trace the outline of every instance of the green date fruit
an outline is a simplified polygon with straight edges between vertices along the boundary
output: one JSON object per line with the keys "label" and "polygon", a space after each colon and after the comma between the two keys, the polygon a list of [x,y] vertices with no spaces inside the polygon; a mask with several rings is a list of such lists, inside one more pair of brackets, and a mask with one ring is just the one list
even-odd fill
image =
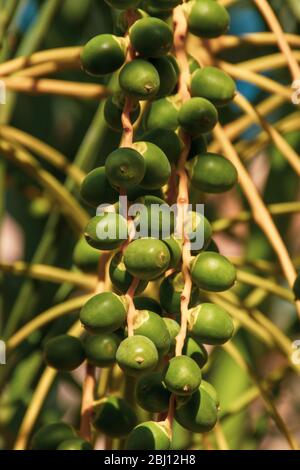
{"label": "green date fruit", "polygon": [[60,444],[57,448],[57,450],[61,450],[65,451],[74,450],[74,451],[83,450],[87,451],[89,450],[93,450],[93,449],[92,445],[88,442],[82,439],[78,438],[72,438],[74,439],[69,439],[65,440],[62,442]]}
{"label": "green date fruit", "polygon": [[205,67],[194,72],[191,82],[191,92],[192,96],[205,98],[213,103],[216,107],[221,107],[226,105],[232,101],[236,92],[236,85],[232,78],[227,74],[221,70],[215,67]]}
{"label": "green date fruit", "polygon": [[[159,294],[160,300],[161,305],[165,311],[169,314],[175,315],[179,315],[181,308],[181,297],[184,286],[184,282],[183,277],[181,272],[175,272],[165,277],[160,286]],[[192,289],[190,304],[190,306],[194,305],[198,298],[198,289],[194,286]]]}
{"label": "green date fruit", "polygon": [[49,366],[61,371],[71,371],[77,368],[82,364],[85,359],[85,354],[83,346],[81,342],[78,338],[68,335],[59,335],[59,336],[49,339],[46,343],[44,347],[44,358],[46,362]]}
{"label": "green date fruit", "polygon": [[[119,132],[123,130],[122,120],[122,116],[123,108],[120,108],[118,104],[118,100],[116,100],[114,96],[108,98],[105,102],[104,111],[104,117],[106,122],[110,129],[115,130],[113,131]],[[130,114],[130,119],[133,124],[139,118],[141,108],[138,102],[133,108]]]}
{"label": "green date fruit", "polygon": [[62,422],[54,423],[41,427],[34,435],[32,439],[31,446],[31,450],[56,450],[59,445],[66,440],[73,439],[77,437],[75,431],[72,426]]}
{"label": "green date fruit", "polygon": [[111,333],[122,327],[126,319],[128,307],[125,298],[111,292],[105,292],[92,296],[82,308],[80,314],[80,320],[87,331],[93,334]]}
{"label": "green date fruit", "polygon": [[140,184],[141,187],[147,189],[155,190],[160,188],[166,184],[170,176],[171,172],[171,167],[168,158],[160,148],[154,144],[149,142],[137,142],[133,144],[133,148],[142,155],[145,161],[145,166],[146,166],[144,178],[142,180]]}
{"label": "green date fruit", "polygon": [[173,319],[166,317],[163,318],[163,319],[168,329],[170,336],[170,346],[169,355],[174,355],[176,346],[176,338],[178,335],[180,331],[180,326],[178,322]]}
{"label": "green date fruit", "polygon": [[236,279],[236,272],[235,268],[229,260],[220,254],[212,252],[203,252],[196,257],[192,263],[191,268],[191,274],[193,283],[201,289],[216,292],[221,292],[231,288],[234,284]]}
{"label": "green date fruit", "polygon": [[119,85],[126,95],[139,100],[148,100],[153,98],[158,93],[160,86],[160,82],[159,75],[155,67],[151,63],[140,58],[126,64],[119,73]]}
{"label": "green date fruit", "polygon": [[228,191],[234,187],[238,180],[238,176],[237,171],[233,164],[227,159],[219,154],[209,153],[200,155],[187,162],[186,166],[192,183],[194,187],[203,192],[212,193],[222,193]]}
{"label": "green date fruit", "polygon": [[204,134],[213,130],[218,121],[218,113],[216,108],[211,102],[204,98],[193,97],[182,105],[179,112],[178,117],[179,124],[183,127],[185,131],[194,137]]}
{"label": "green date fruit", "polygon": [[101,34],[91,39],[84,47],[81,56],[81,62],[83,70],[90,75],[95,76],[99,76],[112,73],[119,69],[124,63],[126,58],[127,48],[126,42],[124,38],[115,36],[110,34]]}
{"label": "green date fruit", "polygon": [[164,450],[170,450],[171,440],[169,434],[166,428],[163,423],[154,422],[153,420],[148,422],[144,422],[133,429],[128,438],[126,449],[129,450],[157,450],[155,451]]}
{"label": "green date fruit", "polygon": [[218,345],[223,344],[231,338],[234,332],[234,324],[229,314],[220,306],[210,303],[204,303],[188,311],[188,329],[190,334],[198,340],[206,344]]}
{"label": "green date fruit", "polygon": [[159,358],[157,349],[152,341],[144,336],[136,335],[127,338],[121,342],[116,355],[118,365],[128,376],[139,376],[146,372],[152,371],[156,367]]}
{"label": "green date fruit", "polygon": [[183,354],[193,359],[201,369],[202,369],[207,362],[208,358],[208,354],[205,348],[200,342],[189,336],[189,337],[186,338],[183,350]]}
{"label": "green date fruit", "polygon": [[172,47],[173,43],[173,34],[171,29],[165,22],[160,19],[151,17],[147,17],[138,20],[132,25],[129,31],[129,35],[131,43],[136,51],[142,56],[156,58],[154,57],[159,57],[168,53]]}
{"label": "green date fruit", "polygon": [[152,341],[161,357],[167,354],[170,348],[170,343],[171,341],[169,332],[167,327],[162,317],[155,313],[148,310],[136,310],[135,315],[133,319],[133,324],[134,334],[137,335],[144,336]]}
{"label": "green date fruit", "polygon": [[[109,269],[109,273],[110,279],[114,287],[122,294],[126,294],[132,283],[134,279],[132,275],[128,272],[124,263],[124,258],[122,253],[116,253],[112,259],[110,263]],[[140,294],[147,288],[148,282],[144,280],[141,280],[138,285],[135,291],[135,294]]]}
{"label": "green date fruit", "polygon": [[137,422],[137,419],[134,411],[128,403],[124,399],[113,396],[103,399],[103,402],[95,407],[95,415],[93,420],[93,424],[97,430],[112,438],[122,438],[128,435],[135,426]]}
{"label": "green date fruit", "polygon": [[81,237],[77,243],[74,249],[73,254],[73,263],[79,268],[84,271],[88,272],[97,270],[97,268],[101,254],[98,250],[90,246],[86,241],[84,237]]}
{"label": "green date fruit", "polygon": [[182,256],[182,242],[173,235],[172,235],[168,238],[164,238],[164,242],[167,246],[169,250],[171,258],[169,266],[170,270],[172,268],[177,268],[178,264],[180,263]]}
{"label": "green date fruit", "polygon": [[159,314],[157,315],[162,315],[162,310],[160,305],[156,300],[149,297],[140,296],[135,296],[133,300],[134,302],[135,308],[138,310],[151,310],[149,311]]}
{"label": "green date fruit", "polygon": [[191,247],[193,254],[205,250],[210,242],[212,235],[212,229],[211,225],[206,217],[199,212],[189,211],[187,214],[187,219],[184,227],[186,236],[187,236],[191,243]]}
{"label": "green date fruit", "polygon": [[[164,129],[160,127],[146,132],[141,139],[141,140],[152,143],[159,147],[163,151],[167,157],[170,163],[176,164],[178,161],[181,153],[182,147],[181,141],[178,136],[174,131],[168,129]],[[193,156],[197,154],[196,152]]]}
{"label": "green date fruit", "polygon": [[98,367],[102,368],[109,367],[115,363],[116,359],[116,352],[120,343],[120,338],[115,334],[111,333],[109,334],[105,334],[89,336],[85,339],[84,344],[84,348],[86,357],[89,363]]}
{"label": "green date fruit", "polygon": [[163,380],[169,391],[177,395],[182,396],[188,396],[194,393],[198,388],[201,382],[201,370],[197,364],[194,360],[187,356],[179,356],[173,357],[170,361],[165,367],[163,375]]}
{"label": "green date fruit", "polygon": [[93,170],[86,176],[81,185],[80,194],[83,200],[88,204],[93,207],[97,208],[99,205],[104,203],[111,204],[115,203],[118,200],[119,194],[115,189],[113,189],[106,177],[105,171],[105,167],[98,167]]}
{"label": "green date fruit", "polygon": [[179,127],[178,116],[181,105],[180,98],[176,95],[171,96],[167,97],[156,100],[152,103],[145,115],[143,122],[144,127],[146,131],[153,130],[160,128],[174,131]]}
{"label": "green date fruit", "polygon": [[217,421],[218,411],[215,399],[200,385],[198,389],[187,402],[179,403],[176,409],[175,418],[180,425],[189,430],[196,433],[206,433],[213,429]]}
{"label": "green date fruit", "polygon": [[159,372],[152,372],[145,374],[138,380],[136,388],[136,399],[139,406],[143,408],[143,409],[152,413],[157,413],[164,412],[168,410],[171,394],[164,384],[162,374]]}
{"label": "green date fruit", "polygon": [[189,31],[196,36],[203,38],[215,38],[224,34],[228,31],[230,23],[230,18],[226,8],[216,1],[214,0],[194,0],[186,4],[186,8]]}
{"label": "green date fruit", "polygon": [[140,184],[145,175],[146,167],[144,157],[139,152],[132,148],[122,147],[110,153],[107,158],[105,164],[105,170],[106,176],[112,186],[118,189],[130,189]]}
{"label": "green date fruit", "polygon": [[118,248],[126,241],[128,234],[127,221],[119,214],[108,212],[94,217],[91,219],[85,229],[84,236],[89,245],[100,250],[113,250]]}
{"label": "green date fruit", "polygon": [[215,403],[217,408],[219,408],[220,404],[220,402],[218,394],[216,390],[213,385],[206,381],[202,380],[201,383],[201,387],[200,385],[201,390],[202,390],[206,391],[208,395],[212,398]]}
{"label": "green date fruit", "polygon": [[124,255],[124,263],[129,273],[140,279],[149,281],[158,277],[167,270],[170,262],[170,254],[168,248],[162,241],[149,238],[134,240],[126,249]]}
{"label": "green date fruit", "polygon": [[172,62],[169,58],[169,56],[163,56],[165,57],[160,57],[151,60],[151,64],[152,63],[156,69],[159,75],[160,79],[160,87],[158,92],[155,98],[161,98],[170,95],[174,90],[176,86],[178,78],[176,71]]}
{"label": "green date fruit", "polygon": [[135,201],[136,206],[135,209],[136,215],[134,219],[136,230],[140,235],[142,237],[149,237],[163,239],[174,231],[174,213],[170,210],[170,206],[163,200],[154,196],[143,196]]}

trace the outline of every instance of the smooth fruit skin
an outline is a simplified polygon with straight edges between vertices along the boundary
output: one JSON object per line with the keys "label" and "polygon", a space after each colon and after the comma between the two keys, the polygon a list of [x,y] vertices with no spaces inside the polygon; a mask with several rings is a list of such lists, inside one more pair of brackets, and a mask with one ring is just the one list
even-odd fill
{"label": "smooth fruit skin", "polygon": [[91,39],[84,47],[81,56],[81,62],[83,70],[90,75],[95,76],[99,76],[112,73],[119,69],[124,64],[126,57],[126,43],[124,39],[110,34],[101,34]]}
{"label": "smooth fruit skin", "polygon": [[92,445],[88,442],[82,439],[78,438],[74,438],[72,439],[68,439],[62,442],[57,448],[57,450],[63,450],[65,451],[72,450],[76,451],[81,450],[89,451],[87,450],[93,450],[93,449]]}
{"label": "smooth fruit skin", "polygon": [[186,222],[184,227],[186,235],[191,242],[191,246],[192,254],[197,253],[206,248],[210,242],[212,235],[212,227],[210,223],[206,217],[199,212],[189,211],[187,214]]}
{"label": "smooth fruit skin", "polygon": [[217,421],[218,411],[215,400],[209,395],[205,389],[200,386],[187,402],[180,404],[176,409],[175,414],[175,418],[180,425],[189,430],[196,433],[206,433],[213,429]]}
{"label": "smooth fruit skin", "polygon": [[140,186],[144,188],[153,190],[158,189],[165,185],[170,177],[171,171],[171,167],[168,158],[160,148],[154,144],[150,142],[138,142],[133,144],[133,148],[139,152],[144,157],[146,168],[145,175],[140,184]]}
{"label": "smooth fruit skin", "polygon": [[180,327],[179,323],[175,321],[176,320],[170,318],[164,317],[163,319],[168,329],[170,336],[170,346],[169,355],[174,355],[176,344],[176,338],[178,335],[180,331]]}
{"label": "smooth fruit skin", "polygon": [[85,355],[83,345],[79,339],[69,335],[62,335],[49,339],[46,343],[44,349],[44,358],[49,366],[61,371],[71,371],[79,367],[85,359]]}
{"label": "smooth fruit skin", "polygon": [[202,134],[212,131],[218,121],[218,113],[214,105],[209,101],[204,98],[200,98],[194,97],[184,103],[181,108],[178,115],[178,119],[179,123],[184,129],[187,132],[192,136],[196,137]]}
{"label": "smooth fruit skin", "polygon": [[192,96],[205,98],[212,102],[216,107],[221,107],[226,105],[232,101],[236,92],[236,85],[232,78],[227,74],[221,70],[215,67],[206,67],[197,70],[193,73],[191,83],[191,92]]}
{"label": "smooth fruit skin", "polygon": [[136,216],[134,217],[134,221],[136,233],[138,233],[140,237],[149,237],[163,239],[169,236],[174,230],[174,221],[175,217],[173,212],[170,210],[170,206],[162,199],[152,196],[144,196],[136,200],[132,208],[135,208]]}
{"label": "smooth fruit skin", "polygon": [[198,255],[192,263],[191,270],[192,282],[201,289],[216,292],[221,292],[231,288],[234,284],[236,279],[236,272],[235,268],[229,260],[220,254],[212,252],[203,252]]}
{"label": "smooth fruit skin", "polygon": [[160,372],[152,372],[143,375],[138,381],[136,387],[136,398],[138,405],[147,411],[154,413],[158,413],[163,412],[168,410],[171,393],[167,389],[163,382],[162,375]]}
{"label": "smooth fruit skin", "polygon": [[141,139],[143,141],[151,142],[159,147],[166,155],[170,163],[177,163],[181,154],[182,144],[177,134],[173,131],[168,129],[164,129],[159,127],[160,128],[153,129],[145,133]]}
{"label": "smooth fruit skin", "polygon": [[162,423],[152,421],[148,421],[138,425],[130,434],[128,438],[126,449],[129,450],[157,450],[155,451],[164,450],[170,450],[171,441],[166,428]]}
{"label": "smooth fruit skin", "polygon": [[105,167],[98,167],[93,170],[86,176],[81,185],[80,194],[83,200],[88,204],[93,207],[97,207],[103,203],[111,204],[115,203],[118,199],[119,195],[117,191],[113,189],[106,177],[105,171]]}
{"label": "smooth fruit skin", "polygon": [[144,127],[147,131],[156,129],[161,128],[174,131],[178,128],[179,124],[178,119],[178,115],[181,105],[179,99],[177,95],[159,99],[154,101],[149,109],[145,114],[143,122]]}
{"label": "smooth fruit skin", "polygon": [[41,427],[35,434],[33,437],[31,445],[32,450],[56,450],[59,445],[64,441],[69,439],[73,439],[77,437],[75,431],[72,426],[62,422],[58,423],[55,423]]}
{"label": "smooth fruit skin", "polygon": [[79,268],[84,271],[88,272],[97,270],[97,268],[101,254],[98,250],[90,246],[86,241],[84,237],[81,237],[75,246],[73,253],[73,263]]}
{"label": "smooth fruit skin", "polygon": [[220,404],[219,396],[218,395],[217,391],[214,387],[213,385],[206,381],[202,380],[200,388],[205,391],[206,391],[208,395],[212,398],[215,403],[217,408],[219,408]]}
{"label": "smooth fruit skin", "polygon": [[206,344],[218,345],[223,344],[231,338],[234,332],[234,324],[229,314],[220,306],[210,303],[204,303],[188,311],[188,327],[190,334],[196,338],[197,340]]}
{"label": "smooth fruit skin", "polygon": [[162,310],[160,305],[156,300],[149,297],[140,296],[135,296],[133,300],[134,301],[134,305],[137,310],[149,310],[159,315],[162,315]]}
{"label": "smooth fruit skin", "polygon": [[174,67],[172,63],[166,55],[165,57],[161,57],[151,60],[152,65],[156,68],[160,78],[160,87],[158,92],[156,96],[157,98],[161,98],[170,95],[174,90],[176,86],[178,78]]}
{"label": "smooth fruit skin", "polygon": [[238,178],[237,170],[229,160],[219,154],[207,153],[206,154],[200,155],[189,161],[186,166],[190,176],[191,182],[195,188],[201,191],[209,193],[222,193],[230,190],[237,184]]}
{"label": "smooth fruit skin", "polygon": [[177,395],[182,396],[186,396],[190,395],[195,392],[198,388],[201,382],[202,375],[201,374],[201,370],[197,364],[194,360],[187,356],[178,356],[171,359],[169,363],[165,367],[163,375],[164,375],[163,380],[169,391]]}
{"label": "smooth fruit skin", "polygon": [[141,56],[154,58],[162,56],[168,53],[172,47],[173,43],[173,34],[171,28],[163,21],[157,18],[148,17],[137,20],[129,30],[129,35],[131,43],[135,49]]}
{"label": "smooth fruit skin", "polygon": [[[105,101],[104,112],[104,116],[105,120],[108,125],[112,130],[117,132],[121,132],[123,127],[122,124],[122,114],[123,110],[119,107],[115,101],[114,97],[110,97]],[[130,116],[131,122],[134,123],[138,119],[140,112],[140,106],[139,104],[131,111]]]}
{"label": "smooth fruit skin", "polygon": [[[109,273],[110,279],[114,287],[122,294],[126,294],[132,283],[134,278],[126,269],[124,262],[124,257],[123,259],[122,253],[116,253],[112,259],[110,263],[109,269]],[[138,285],[135,291],[135,294],[139,294],[143,292],[146,288],[149,282],[141,280]]]}
{"label": "smooth fruit skin", "polygon": [[84,348],[87,361],[91,364],[102,368],[109,367],[115,363],[116,357],[116,352],[120,343],[119,337],[115,334],[103,334],[101,335],[89,336],[85,339],[84,344]]}
{"label": "smooth fruit skin", "polygon": [[137,419],[134,411],[128,403],[124,399],[112,396],[105,399],[103,403],[99,405],[95,408],[95,416],[93,422],[96,429],[104,434],[113,438],[122,438],[128,435],[137,423]]}
{"label": "smooth fruit skin", "polygon": [[134,334],[144,336],[150,339],[154,344],[160,356],[167,354],[170,348],[171,338],[168,329],[161,316],[155,313],[148,310],[136,310],[135,315],[133,319]]}
{"label": "smooth fruit skin", "polygon": [[207,362],[208,358],[208,354],[205,348],[202,344],[191,337],[187,337],[184,346],[183,350],[183,354],[193,359],[201,369],[202,369]]}
{"label": "smooth fruit skin", "polygon": [[226,9],[215,0],[198,0],[190,2],[188,6],[188,25],[190,33],[202,38],[215,38],[224,34],[228,31],[230,23],[230,18]]}
{"label": "smooth fruit skin", "polygon": [[137,59],[128,63],[121,69],[119,76],[119,83],[122,90],[131,97],[140,100],[148,100],[153,98],[159,92],[160,82],[159,75],[155,67],[151,63],[141,59]]}
{"label": "smooth fruit skin", "polygon": [[127,306],[125,299],[111,292],[104,292],[94,296],[82,307],[80,314],[80,320],[87,331],[93,334],[111,333],[115,331],[123,325],[126,319],[127,311]]}
{"label": "smooth fruit skin", "polygon": [[[183,277],[181,272],[175,272],[165,277],[160,286],[159,295],[161,305],[165,311],[169,314],[176,315],[180,314],[181,306],[181,297],[183,290],[184,286],[184,282]],[[197,288],[193,287],[191,294],[190,306],[196,302],[198,298],[198,292]]]}
{"label": "smooth fruit skin", "polygon": [[129,244],[124,253],[124,262],[127,270],[135,277],[148,281],[153,280],[165,272],[169,266],[170,260],[170,254],[166,245],[160,240],[147,238],[136,240]]}
{"label": "smooth fruit skin", "polygon": [[122,147],[110,153],[107,158],[105,164],[105,170],[106,176],[112,186],[122,189],[131,189],[138,185],[144,178],[146,169],[145,160],[141,154],[132,148]]}
{"label": "smooth fruit skin", "polygon": [[124,341],[122,341],[117,351],[116,359],[119,366],[128,376],[139,376],[146,372],[152,371],[157,365],[159,356],[156,348],[153,342],[149,338],[142,336],[137,335],[126,338]]}
{"label": "smooth fruit skin", "polygon": [[170,252],[171,259],[170,261],[169,268],[176,268],[180,262],[182,257],[182,244],[180,240],[178,239],[173,235],[170,235],[172,236],[168,238],[164,238],[163,242],[166,244]]}
{"label": "smooth fruit skin", "polygon": [[109,213],[103,213],[98,216],[93,217],[86,226],[84,234],[86,240],[91,246],[100,250],[113,250],[120,247],[127,239],[128,235],[127,221],[119,214],[107,212]]}

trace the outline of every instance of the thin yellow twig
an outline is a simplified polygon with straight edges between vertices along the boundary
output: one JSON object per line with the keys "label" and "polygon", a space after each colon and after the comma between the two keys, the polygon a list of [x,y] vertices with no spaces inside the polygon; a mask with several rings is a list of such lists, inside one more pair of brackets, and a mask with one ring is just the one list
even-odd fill
{"label": "thin yellow twig", "polygon": [[93,99],[97,100],[105,98],[109,95],[109,91],[106,87],[101,85],[84,83],[61,80],[20,76],[15,76],[11,77],[3,77],[2,80],[8,90],[33,94],[52,94],[73,97],[81,99]]}
{"label": "thin yellow twig", "polygon": [[277,39],[278,45],[282,52],[285,56],[287,60],[293,79],[294,80],[300,79],[300,68],[296,60],[293,55],[290,47],[284,33],[278,20],[272,8],[269,3],[265,0],[253,0],[256,5],[259,9],[265,20],[276,37]]}
{"label": "thin yellow twig", "polygon": [[300,158],[296,151],[292,148],[289,144],[279,133],[279,132],[262,117],[257,109],[241,94],[237,93],[235,97],[235,103],[243,110],[248,114],[254,118],[268,134],[270,139],[282,154],[287,161],[294,170],[299,177],[300,175]]}

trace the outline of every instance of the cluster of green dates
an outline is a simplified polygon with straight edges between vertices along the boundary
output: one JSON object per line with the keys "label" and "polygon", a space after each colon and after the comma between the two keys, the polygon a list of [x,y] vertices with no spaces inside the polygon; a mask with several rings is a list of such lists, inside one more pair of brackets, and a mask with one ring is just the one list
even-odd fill
{"label": "cluster of green dates", "polygon": [[[164,237],[159,227],[157,238],[150,236],[126,242],[129,235],[128,220],[120,212],[119,195],[125,193],[130,203],[138,202],[150,209],[154,203],[166,204],[166,185],[183,149],[182,132],[191,135],[191,146],[186,165],[191,187],[203,193],[216,194],[230,190],[237,182],[237,170],[224,156],[207,152],[206,134],[212,131],[218,121],[218,109],[228,104],[235,95],[235,84],[228,75],[214,67],[200,67],[193,57],[189,58],[191,99],[183,103],[177,93],[179,70],[173,51],[172,10],[183,2],[179,0],[104,0],[117,11],[116,35],[102,34],[91,39],[83,49],[81,56],[82,69],[93,76],[116,74],[117,88],[105,103],[104,116],[108,126],[118,133],[122,131],[122,113],[127,97],[132,101],[131,119],[134,123],[141,115],[141,101],[147,100],[146,110],[140,121],[140,127],[132,146],[118,148],[108,155],[104,166],[96,168],[87,175],[81,186],[81,197],[86,204],[98,209],[101,204],[109,204],[109,209],[101,209],[89,222],[74,251],[74,263],[79,270],[96,273],[99,259],[104,252],[112,251],[108,274],[114,289],[93,295],[81,309],[80,320],[86,332],[82,339],[64,335],[52,338],[45,345],[44,356],[48,365],[62,371],[72,371],[86,361],[99,368],[118,366],[125,375],[136,381],[135,396],[137,405],[150,414],[167,414],[171,396],[175,396],[175,424],[193,433],[209,432],[217,423],[219,403],[217,394],[212,385],[202,379],[202,371],[209,357],[204,345],[222,345],[232,337],[235,329],[230,315],[221,307],[207,301],[209,292],[221,292],[231,288],[236,280],[235,268],[219,251],[212,238],[212,226],[205,217],[195,212],[192,216],[193,233],[201,230],[204,234],[203,248],[192,252],[190,271],[193,284],[188,314],[188,331],[182,354],[174,357],[176,342],[180,329],[180,307],[184,281],[181,271],[182,241],[174,236],[174,221],[170,221],[170,236]],[[139,424],[135,409],[118,394],[106,398],[95,408],[93,427],[111,438],[126,439],[127,449],[166,450],[174,446],[165,421],[146,421]],[[229,24],[228,12],[215,0],[193,0],[182,5],[191,33],[202,38],[215,38],[227,31]],[[60,423],[42,428],[33,438],[33,448],[89,450],[90,445],[79,438],[70,426]],[[127,317],[130,301],[126,295],[134,279],[138,280],[134,298],[133,335],[128,336]],[[134,9],[136,17],[126,36],[126,9]],[[158,296],[156,300],[145,293],[149,283],[156,283]],[[126,60],[130,44],[137,55],[134,60]],[[151,226],[151,210],[145,214]],[[138,215],[134,222],[139,223]]]}

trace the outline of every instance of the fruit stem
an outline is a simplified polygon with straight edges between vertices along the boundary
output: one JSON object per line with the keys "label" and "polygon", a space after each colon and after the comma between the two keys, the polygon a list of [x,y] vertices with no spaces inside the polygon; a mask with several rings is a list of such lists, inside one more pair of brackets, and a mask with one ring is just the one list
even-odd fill
{"label": "fruit stem", "polygon": [[[175,352],[176,356],[181,356],[187,332],[187,317],[188,307],[190,300],[192,285],[190,273],[190,263],[191,257],[190,246],[190,242],[185,232],[185,223],[189,201],[189,197],[188,186],[189,182],[187,173],[185,169],[185,165],[190,149],[191,142],[190,137],[182,131],[181,135],[184,145],[182,152],[180,156],[177,170],[177,174],[179,178],[179,187],[177,201],[178,212],[177,217],[176,230],[177,234],[183,235],[182,258],[182,273],[184,281],[184,288],[181,297],[181,320],[180,331],[176,338],[176,347]],[[181,98],[182,103],[190,99],[189,85],[190,81],[190,76],[188,59],[186,51],[186,40],[188,32],[188,25],[182,7],[179,6],[174,9],[173,15],[174,33],[174,43],[175,53],[180,70],[178,93]],[[172,436],[175,405],[175,396],[171,395],[168,414],[164,423]]]}
{"label": "fruit stem", "polygon": [[134,278],[131,285],[126,294],[126,298],[128,302],[129,306],[127,316],[128,337],[133,336],[134,334],[134,327],[133,322],[134,324],[134,318],[136,310],[134,304],[133,299],[137,288],[139,283],[139,279],[138,278]]}
{"label": "fruit stem", "polygon": [[[189,152],[191,143],[190,138],[186,133],[182,132],[181,136],[184,146],[179,160],[177,172],[179,179],[179,188],[177,200],[178,214],[176,232],[183,235],[182,260],[182,271],[184,282],[184,288],[181,297],[181,326],[180,331],[176,339],[176,356],[181,355],[187,331],[187,312],[191,294],[192,284],[190,273],[190,263],[191,259],[190,246],[190,241],[186,235],[184,227],[188,208],[189,200],[188,184],[189,184],[187,173],[185,169],[185,165]],[[182,7],[179,6],[174,9],[173,17],[174,29],[174,43],[175,53],[180,70],[178,94],[181,97],[182,103],[190,99],[189,82],[190,84],[190,76],[188,59],[186,51],[186,40],[188,32],[188,25]]]}
{"label": "fruit stem", "polygon": [[94,392],[96,383],[95,374],[95,366],[88,364],[86,366],[86,373],[83,385],[83,387],[81,413],[80,436],[84,439],[90,442],[92,438],[91,433],[91,420],[93,411],[94,399]]}
{"label": "fruit stem", "polygon": [[[121,119],[122,120],[123,134],[121,140],[120,147],[132,147],[134,131],[134,128],[130,118],[130,114],[133,108],[133,101],[131,97],[126,97],[123,111]],[[127,9],[126,16],[128,28],[125,38],[128,40],[128,46],[127,55],[125,63],[126,64],[134,60],[136,56],[136,53],[129,39],[129,30],[132,25],[136,21],[138,17],[136,11],[132,9]]]}

